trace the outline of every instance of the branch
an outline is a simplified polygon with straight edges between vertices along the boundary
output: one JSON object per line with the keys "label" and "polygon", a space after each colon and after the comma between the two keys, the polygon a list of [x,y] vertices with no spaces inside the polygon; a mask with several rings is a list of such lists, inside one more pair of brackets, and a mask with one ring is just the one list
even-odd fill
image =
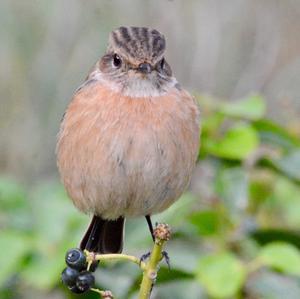
{"label": "branch", "polygon": [[96,261],[115,260],[126,260],[132,262],[136,264],[143,270],[145,269],[146,265],[144,262],[137,258],[137,257],[124,254],[96,254],[92,252],[85,250],[84,252],[86,256],[86,259],[88,263],[88,270],[93,262]]}
{"label": "branch", "polygon": [[[163,248],[165,244],[165,242],[169,240],[171,235],[169,226],[166,224],[158,224],[154,230],[154,235],[155,239],[153,248],[148,262],[145,262],[137,257],[124,254],[98,254],[85,250],[84,252],[88,266],[87,265],[87,270],[89,270],[93,262],[97,261],[122,260],[129,261],[138,265],[143,271],[143,276],[138,299],[148,299],[150,296],[152,288],[156,280],[158,269],[158,265],[164,256]],[[95,288],[90,289],[99,294],[102,299],[112,299],[113,297],[112,293],[109,291],[100,290]]]}
{"label": "branch", "polygon": [[93,291],[99,294],[102,299],[112,299],[114,298],[111,292],[109,291],[105,291],[93,288],[91,288],[91,291]]}
{"label": "branch", "polygon": [[170,227],[166,224],[158,224],[154,231],[155,240],[153,249],[151,253],[149,262],[147,263],[143,273],[143,277],[138,298],[141,299],[148,299],[150,296],[153,284],[154,284],[157,276],[158,268],[159,263],[163,257],[163,249],[164,243],[170,239]]}

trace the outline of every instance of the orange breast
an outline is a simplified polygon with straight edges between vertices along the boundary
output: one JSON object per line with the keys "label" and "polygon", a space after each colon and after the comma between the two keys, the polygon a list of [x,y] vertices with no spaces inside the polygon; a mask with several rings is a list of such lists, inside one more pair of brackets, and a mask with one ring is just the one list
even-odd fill
{"label": "orange breast", "polygon": [[74,203],[80,210],[97,214],[105,218],[114,219],[120,216],[134,216],[152,214],[164,210],[180,196],[189,182],[198,152],[199,136],[198,109],[192,98],[187,92],[178,90],[174,88],[166,95],[150,98],[137,98],[125,97],[96,82],[85,87],[75,95],[68,108],[61,126],[57,146],[57,162],[62,179],[68,193]]}

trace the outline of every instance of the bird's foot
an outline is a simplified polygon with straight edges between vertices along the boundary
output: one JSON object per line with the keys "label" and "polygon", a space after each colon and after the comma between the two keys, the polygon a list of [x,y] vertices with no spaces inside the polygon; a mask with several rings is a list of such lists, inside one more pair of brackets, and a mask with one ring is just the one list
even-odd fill
{"label": "bird's foot", "polygon": [[[170,262],[170,258],[167,252],[166,251],[162,251],[162,258],[160,259],[165,260],[165,261],[167,265],[169,270],[171,269]],[[143,261],[144,262],[151,256],[151,252],[147,252],[147,253],[142,255],[140,259],[140,265]]]}
{"label": "bird's foot", "polygon": [[152,252],[148,252],[144,254],[140,257],[140,266],[142,262],[144,262],[150,257],[151,253]]}
{"label": "bird's foot", "polygon": [[170,259],[170,258],[167,252],[166,251],[162,251],[162,259],[164,259],[168,267],[169,271],[171,270]]}

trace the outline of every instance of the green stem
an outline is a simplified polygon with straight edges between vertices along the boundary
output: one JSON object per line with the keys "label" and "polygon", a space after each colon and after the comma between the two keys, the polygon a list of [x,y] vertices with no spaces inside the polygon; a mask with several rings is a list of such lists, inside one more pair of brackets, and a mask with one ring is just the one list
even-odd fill
{"label": "green stem", "polygon": [[150,295],[153,283],[154,283],[157,276],[158,265],[160,261],[162,258],[162,252],[164,243],[165,242],[160,240],[156,240],[151,254],[149,262],[147,263],[143,273],[143,277],[138,298],[141,299],[148,299]]}
{"label": "green stem", "polygon": [[112,293],[109,291],[105,291],[93,288],[91,288],[91,291],[98,293],[100,296],[100,298],[107,299],[112,299],[113,297]]}
{"label": "green stem", "polygon": [[[138,265],[143,271],[143,276],[138,299],[148,299],[150,296],[153,284],[154,284],[157,276],[158,269],[158,265],[162,258],[163,247],[166,241],[170,239],[171,232],[169,227],[167,224],[159,223],[154,230],[155,242],[148,262],[146,263],[137,258],[137,257],[124,254],[96,254],[92,252],[85,251],[86,259],[88,263],[88,269],[95,260],[99,261],[110,260],[124,260],[132,262]],[[96,292],[103,298],[113,298],[110,291],[105,291],[93,288],[92,291]]]}
{"label": "green stem", "polygon": [[106,254],[100,255],[102,254],[97,254],[96,256],[96,260],[104,261],[111,260],[125,260],[130,261],[140,266],[141,269],[144,270],[146,266],[144,262],[140,261],[137,257],[124,254]]}
{"label": "green stem", "polygon": [[146,265],[144,262],[140,261],[137,257],[124,254],[100,254],[92,255],[94,254],[87,251],[85,251],[86,257],[87,255],[87,260],[90,264],[95,260],[99,261],[118,260],[129,261],[134,263],[138,265],[143,270],[145,269]]}

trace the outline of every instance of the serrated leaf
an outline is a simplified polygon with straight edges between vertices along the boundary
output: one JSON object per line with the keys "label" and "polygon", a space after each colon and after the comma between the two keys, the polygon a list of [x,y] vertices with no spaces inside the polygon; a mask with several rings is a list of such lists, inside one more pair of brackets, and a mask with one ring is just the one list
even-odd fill
{"label": "serrated leaf", "polygon": [[263,264],[274,268],[288,274],[300,275],[300,253],[298,249],[294,246],[288,243],[280,242],[273,242],[263,247],[260,252],[258,258]]}
{"label": "serrated leaf", "polygon": [[245,269],[243,265],[235,256],[228,252],[218,254],[205,256],[200,260],[196,274],[199,281],[207,290],[210,295],[217,298],[227,298],[235,295],[239,290],[242,286],[245,280]]}
{"label": "serrated leaf", "polygon": [[245,159],[258,147],[259,141],[257,134],[254,128],[249,125],[243,124],[239,124],[229,129],[221,139],[217,141],[208,140],[206,145],[206,150],[211,154],[222,158],[233,159]]}

